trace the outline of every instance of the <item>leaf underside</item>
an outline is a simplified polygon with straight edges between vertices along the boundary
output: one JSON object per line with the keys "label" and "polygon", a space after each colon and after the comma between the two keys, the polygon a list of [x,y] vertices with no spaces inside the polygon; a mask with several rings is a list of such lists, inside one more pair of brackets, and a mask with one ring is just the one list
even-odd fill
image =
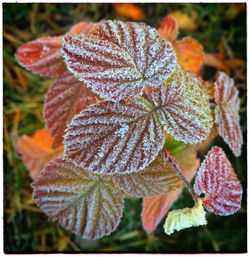
{"label": "leaf underside", "polygon": [[206,158],[203,162],[198,172],[195,180],[194,189],[197,194],[205,193],[205,197],[201,199],[208,211],[213,212],[219,215],[230,215],[238,211],[241,205],[242,191],[242,187],[231,165],[222,149],[218,147],[215,147],[211,150],[210,150]]}
{"label": "leaf underside", "polygon": [[49,129],[54,140],[53,144],[54,149],[63,143],[63,136],[68,123],[71,121],[75,114],[77,114],[82,110],[88,107],[88,106],[97,102],[97,99],[93,93],[88,89],[86,87],[83,82],[78,81],[70,72],[66,72],[57,79],[50,87],[46,97],[44,108],[44,115],[48,129]]}
{"label": "leaf underside", "polygon": [[117,21],[101,22],[95,30],[94,34],[86,36],[82,35],[78,36],[70,34],[64,37],[63,44],[63,50],[65,61],[69,70],[91,87],[94,92],[107,99],[114,100],[119,100],[131,97],[136,95],[140,95],[147,84],[158,87],[165,80],[169,78],[176,66],[176,58],[175,53],[170,43],[161,38],[156,30],[142,23],[125,22]]}
{"label": "leaf underside", "polygon": [[63,226],[84,238],[89,239],[96,239],[109,234],[114,231],[118,224],[122,215],[123,205],[123,195],[120,189],[116,188],[111,180],[100,178],[99,176],[88,174],[86,171],[76,167],[71,163],[63,161],[60,157],[46,165],[41,174],[32,185],[34,189],[33,197],[42,209],[48,216],[50,220],[57,221]]}

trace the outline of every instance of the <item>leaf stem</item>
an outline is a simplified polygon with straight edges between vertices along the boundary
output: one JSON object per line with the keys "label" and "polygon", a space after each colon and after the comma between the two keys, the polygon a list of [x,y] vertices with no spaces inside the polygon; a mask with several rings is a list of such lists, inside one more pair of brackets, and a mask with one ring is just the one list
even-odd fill
{"label": "leaf stem", "polygon": [[172,157],[167,149],[163,148],[162,153],[162,157],[163,157],[165,161],[169,162],[172,167],[177,173],[181,179],[184,183],[185,185],[189,190],[191,195],[195,202],[199,197],[195,192],[193,188],[190,184],[186,179],[179,166],[176,160]]}

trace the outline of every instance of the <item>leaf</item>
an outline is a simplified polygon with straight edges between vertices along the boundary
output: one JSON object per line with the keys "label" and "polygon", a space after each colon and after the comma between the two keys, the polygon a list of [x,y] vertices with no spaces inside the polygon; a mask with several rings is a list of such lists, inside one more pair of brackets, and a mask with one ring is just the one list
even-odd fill
{"label": "leaf", "polygon": [[118,102],[106,101],[100,102],[77,115],[72,121],[68,127],[65,139],[65,147],[64,158],[71,160],[79,167],[86,168],[94,172],[101,174],[112,174],[116,173],[123,174],[142,170],[154,160],[159,152],[162,148],[164,143],[164,135],[162,129],[157,121],[154,113],[150,108],[150,104],[144,99],[139,97],[136,101],[122,101]]}
{"label": "leaf", "polygon": [[185,143],[199,143],[207,137],[212,126],[212,118],[210,109],[208,99],[205,93],[201,88],[201,83],[196,77],[191,74],[183,72],[181,68],[177,65],[177,68],[170,80],[166,81],[161,88],[153,89],[151,93],[152,95],[152,103],[150,103],[156,107],[156,113],[166,132],[171,135],[177,140],[183,141]]}
{"label": "leaf", "polygon": [[164,18],[160,28],[159,27],[158,31],[162,37],[166,39],[167,41],[174,42],[176,39],[178,32],[178,26],[177,22],[175,18],[171,16],[168,16],[164,17]]}
{"label": "leaf", "polygon": [[138,173],[127,174],[123,175],[113,175],[112,178],[116,185],[126,193],[134,196],[141,197],[149,197],[156,196],[160,194],[165,193],[169,191],[174,190],[184,185],[182,181],[173,169],[169,163],[164,163],[158,158],[142,171]]}
{"label": "leaf", "polygon": [[34,135],[29,137],[25,135],[18,138],[16,145],[18,153],[22,156],[23,161],[26,167],[29,171],[30,176],[34,179],[40,174],[40,172],[46,163],[47,164],[50,160],[62,155],[63,147],[62,145],[55,149],[52,148],[52,143],[53,139],[52,139],[48,130],[46,129],[41,129],[36,131]]}
{"label": "leaf", "polygon": [[142,94],[143,90],[147,84],[151,84],[154,88],[160,86],[163,81],[169,78],[176,67],[176,58],[175,53],[170,43],[161,38],[156,30],[142,23],[138,23],[115,21],[107,21],[101,23],[95,31],[94,35],[80,35],[78,36],[70,34],[64,37],[63,44],[63,50],[65,61],[69,70],[88,85],[96,93],[102,97],[111,100],[119,100]]}
{"label": "leaf", "polygon": [[95,23],[81,22],[72,27],[70,31],[69,32],[69,33],[74,34],[87,34],[91,33],[94,28],[96,25]]}
{"label": "leaf", "polygon": [[243,141],[242,133],[240,128],[239,115],[240,101],[238,97],[238,90],[234,85],[234,81],[230,78],[224,73],[220,71],[218,78],[214,84],[215,88],[214,98],[217,105],[214,111],[215,115],[215,122],[218,127],[218,133],[225,141],[230,147],[236,156],[240,156],[241,152],[241,149]]}
{"label": "leaf", "polygon": [[[149,233],[153,232],[162,219],[166,214],[171,207],[174,202],[178,199],[180,194],[181,194],[183,188],[180,188],[169,192],[165,194],[160,195],[143,199],[142,221],[143,223],[144,229]],[[187,162],[183,161],[181,166],[183,170],[183,172],[187,180],[190,181],[196,172],[197,168],[198,168],[200,163],[198,159],[193,159],[193,157],[187,158],[186,157]],[[194,161],[192,162],[189,161],[190,158]],[[188,162],[189,163],[191,163],[187,166],[186,166]]]}
{"label": "leaf", "polygon": [[206,158],[203,162],[196,176],[194,187],[195,192],[199,195],[202,193],[205,193],[205,197],[201,198],[205,206],[208,211],[213,212],[218,215],[230,215],[234,213],[239,210],[241,205],[242,191],[242,187],[231,165],[222,149],[218,147],[214,147],[209,152]]}
{"label": "leaf", "polygon": [[66,72],[57,79],[51,86],[46,97],[44,108],[44,116],[48,127],[54,140],[53,143],[53,147],[55,148],[62,144],[63,140],[63,136],[67,125],[76,114],[90,105],[96,103],[97,99],[93,93],[88,89],[86,87],[84,83],[77,80],[70,72]]}
{"label": "leaf", "polygon": [[178,25],[180,30],[191,31],[196,30],[197,28],[197,20],[196,22],[197,17],[197,13],[194,11],[193,11],[188,15],[179,11],[176,11],[171,13],[171,16],[176,19]]}
{"label": "leaf", "polygon": [[46,37],[35,40],[22,45],[18,50],[16,54],[16,57],[21,65],[30,70],[41,75],[49,76],[50,77],[57,76],[65,72],[66,68],[60,51],[61,45],[60,41],[63,37],[59,36],[57,37]]}
{"label": "leaf", "polygon": [[146,18],[145,15],[140,8],[139,9],[136,5],[129,3],[112,3],[112,5],[117,13],[122,16],[135,20],[141,21],[145,19]]}
{"label": "leaf", "polygon": [[195,226],[206,225],[207,223],[206,218],[206,214],[202,204],[202,202],[199,198],[193,208],[186,208],[178,210],[174,210],[170,212],[169,213],[166,219],[163,228],[164,226],[164,231],[167,235],[171,235],[176,229],[178,231],[183,229],[188,228]]}
{"label": "leaf", "polygon": [[116,188],[111,180],[102,178],[96,175],[88,174],[86,171],[76,167],[71,162],[65,162],[60,158],[58,158],[48,164],[43,170],[39,176],[32,185],[34,189],[33,197],[44,212],[49,216],[49,220],[54,221],[58,221],[62,226],[87,239],[96,239],[109,234],[114,231],[118,224],[122,215],[123,203],[123,193],[117,188]]}
{"label": "leaf", "polygon": [[185,71],[193,72],[197,72],[200,68],[204,58],[203,47],[195,40],[189,37],[184,37],[181,41],[177,41],[174,45],[175,51],[176,49],[177,58],[178,62]]}

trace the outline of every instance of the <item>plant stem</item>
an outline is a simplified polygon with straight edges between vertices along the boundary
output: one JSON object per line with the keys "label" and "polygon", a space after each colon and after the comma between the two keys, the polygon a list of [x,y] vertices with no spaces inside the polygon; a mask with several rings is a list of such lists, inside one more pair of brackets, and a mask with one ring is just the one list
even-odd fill
{"label": "plant stem", "polygon": [[169,162],[172,167],[177,173],[181,179],[184,183],[187,188],[189,189],[190,193],[192,196],[195,202],[196,202],[197,198],[199,197],[195,192],[193,188],[190,184],[186,179],[179,166],[176,160],[172,157],[167,149],[163,148],[162,155],[165,161]]}

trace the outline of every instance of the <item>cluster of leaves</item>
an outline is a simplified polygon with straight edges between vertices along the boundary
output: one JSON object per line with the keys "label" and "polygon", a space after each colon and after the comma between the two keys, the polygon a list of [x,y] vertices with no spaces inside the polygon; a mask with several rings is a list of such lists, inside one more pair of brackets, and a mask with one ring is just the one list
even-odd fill
{"label": "cluster of leaves", "polygon": [[[140,197],[164,197],[159,195],[169,191],[175,195],[170,202],[165,198],[161,202],[168,206],[160,216],[157,212],[155,226],[165,214],[181,190],[176,190],[184,185],[168,163],[164,163],[157,157],[164,144],[168,142],[169,134],[178,140],[188,143],[196,144],[206,139],[213,123],[207,99],[201,87],[201,82],[193,75],[186,73],[181,69],[190,70],[180,58],[185,54],[178,54],[178,42],[174,43],[178,61],[182,67],[177,66],[175,53],[169,43],[160,38],[156,31],[143,24],[115,22],[105,22],[97,25],[82,23],[73,28],[64,38],[61,45],[61,38],[43,38],[24,45],[18,50],[17,57],[22,64],[33,71],[48,76],[59,76],[50,89],[47,96],[44,113],[48,128],[52,136],[53,143],[45,155],[54,158],[51,152],[60,153],[65,128],[70,121],[65,138],[64,160],[56,159],[46,166],[33,184],[35,190],[34,196],[41,207],[52,220],[58,220],[62,225],[87,238],[96,238],[113,231],[119,222],[123,204],[123,192]],[[220,121],[224,119],[222,123],[217,122],[219,133],[231,147],[234,152],[239,155],[242,142],[239,126],[239,119],[234,122],[233,128],[228,125],[238,114],[237,90],[219,77],[214,87],[215,91],[221,85],[214,97],[216,103],[215,116],[224,115]],[[206,177],[202,176],[199,190],[207,193],[204,202],[212,203],[208,198],[210,192],[207,183],[210,172]],[[230,202],[224,214],[229,214],[240,208],[240,197]],[[235,180],[232,169],[217,170],[228,173],[228,183]],[[197,167],[195,156],[190,166],[191,171],[186,173],[195,173]],[[21,140],[19,153],[26,154],[22,149],[28,149]],[[226,158],[222,153],[216,163],[225,163]],[[155,199],[145,198],[144,202],[160,204]],[[234,109],[234,117],[228,115],[227,108]],[[66,68],[61,55],[61,47],[69,72]],[[225,195],[223,204],[229,199],[226,191]],[[225,90],[234,91],[225,97]],[[237,182],[238,191],[241,198],[241,188]],[[153,216],[151,211],[150,216],[145,214],[145,219]],[[208,157],[218,151],[217,147]],[[29,158],[24,162],[28,163],[33,158]],[[187,53],[190,59],[193,54]],[[188,39],[185,44],[193,41]],[[198,54],[199,60],[203,54]],[[92,93],[86,86],[91,87]],[[168,23],[162,25],[170,27]],[[198,174],[203,174],[201,169]]]}

